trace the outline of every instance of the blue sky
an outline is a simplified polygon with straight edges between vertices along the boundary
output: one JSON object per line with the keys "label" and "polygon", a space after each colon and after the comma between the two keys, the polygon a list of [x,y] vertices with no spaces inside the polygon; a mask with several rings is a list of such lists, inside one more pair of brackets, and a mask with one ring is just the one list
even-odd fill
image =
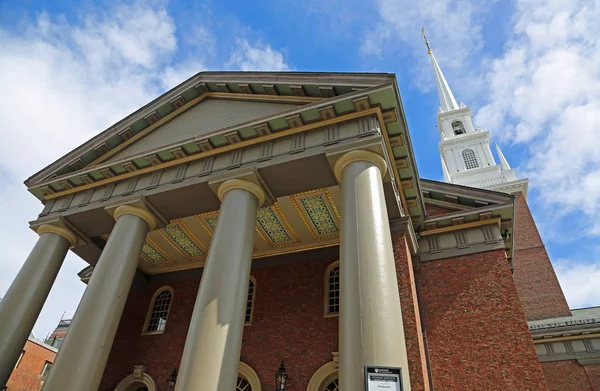
{"label": "blue sky", "polygon": [[[185,2],[149,1],[120,2],[7,0],[0,2],[0,130],[2,137],[0,169],[0,243],[5,252],[0,262],[0,298],[5,292],[37,238],[25,224],[36,217],[40,203],[26,192],[22,180],[173,86],[200,70],[270,70],[391,72],[397,75],[421,177],[442,180],[435,115],[439,104],[427,52],[419,35],[424,25],[433,48],[457,99],[472,107],[476,123],[489,131],[521,178],[530,177],[529,202],[571,307],[600,305],[600,166],[600,49],[600,13],[593,0],[531,0],[493,1],[439,0],[422,4],[409,0],[347,1],[270,1],[238,2],[230,0]],[[86,264],[69,254],[34,331],[43,338],[64,314],[73,315],[84,288],[75,275]]]}

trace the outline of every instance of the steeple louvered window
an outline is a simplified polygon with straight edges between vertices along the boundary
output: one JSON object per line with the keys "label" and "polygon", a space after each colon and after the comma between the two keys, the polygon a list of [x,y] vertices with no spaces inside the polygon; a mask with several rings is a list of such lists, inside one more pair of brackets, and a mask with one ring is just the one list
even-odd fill
{"label": "steeple louvered window", "polygon": [[469,169],[478,168],[479,166],[476,156],[473,150],[471,149],[465,149],[462,153],[462,154],[465,164],[466,169]]}
{"label": "steeple louvered window", "polygon": [[463,123],[460,121],[454,121],[452,124],[452,128],[454,132],[455,135],[458,135],[466,133]]}

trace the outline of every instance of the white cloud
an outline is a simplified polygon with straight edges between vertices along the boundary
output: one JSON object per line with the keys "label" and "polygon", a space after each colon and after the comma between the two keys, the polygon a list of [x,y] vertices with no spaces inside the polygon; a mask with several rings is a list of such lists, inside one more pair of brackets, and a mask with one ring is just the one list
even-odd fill
{"label": "white cloud", "polygon": [[[118,4],[107,12],[88,13],[75,23],[67,22],[65,18],[42,13],[29,25],[21,26],[18,33],[0,29],[0,132],[2,139],[0,146],[0,211],[0,246],[4,250],[0,262],[0,298],[4,295],[36,241],[36,235],[27,227],[27,221],[34,220],[43,207],[20,183],[29,176],[159,95],[164,89],[173,87],[199,71],[206,69],[207,58],[212,58],[212,66],[222,67],[224,63],[215,58],[216,38],[213,32],[202,27],[187,30],[184,51],[176,36],[175,22],[162,5],[141,0],[128,5]],[[40,339],[55,327],[64,311],[72,317],[85,287],[75,274],[87,264],[71,253],[66,259],[34,329]],[[227,66],[236,69],[289,69],[282,54],[267,45],[254,45],[240,38]]]}
{"label": "white cloud", "polygon": [[166,91],[176,86],[199,72],[206,70],[207,68],[202,60],[189,60],[189,61],[171,66],[166,67],[162,72],[161,77],[161,84]]}
{"label": "white cloud", "polygon": [[[4,294],[36,241],[36,235],[27,228],[27,222],[35,219],[43,206],[33,196],[28,194],[21,181],[148,101],[158,94],[155,81],[157,68],[177,49],[174,23],[162,7],[152,8],[142,1],[129,6],[117,6],[110,15],[88,16],[78,25],[67,24],[63,19],[41,14],[24,34],[19,35],[0,30],[0,105],[0,131],[3,141],[0,145],[1,169],[0,209],[3,214],[0,223],[0,245],[3,249],[3,256],[0,260],[0,297]],[[72,316],[85,287],[75,274],[87,264],[72,254],[67,257],[34,330],[40,339],[55,327],[64,311]]]}
{"label": "white cloud", "polygon": [[274,49],[269,45],[265,45],[258,43],[253,46],[246,39],[238,38],[236,41],[236,47],[232,53],[227,64],[229,67],[239,69],[243,71],[284,71],[289,70],[289,66],[285,61],[282,53]]}
{"label": "white cloud", "polygon": [[[380,20],[374,21],[374,28],[367,32],[361,44],[360,51],[365,56],[382,56],[387,51],[401,51],[401,58],[407,58],[405,50],[414,55],[409,59],[416,62],[413,68],[416,73],[415,85],[426,92],[435,86],[431,74],[431,66],[427,57],[424,42],[420,37],[421,27],[425,27],[426,33],[433,46],[437,59],[443,64],[444,70],[455,82],[456,90],[460,91],[461,75],[458,70],[464,71],[468,66],[466,59],[471,58],[482,49],[483,43],[481,31],[485,16],[491,2],[475,0],[440,0],[433,2],[418,2],[407,0],[377,0],[376,5]],[[475,80],[471,79],[469,89],[475,89]]]}
{"label": "white cloud", "polygon": [[564,292],[570,307],[573,308],[580,308],[598,305],[598,300],[600,293],[600,265],[588,262],[584,262],[576,260],[560,259],[554,263],[556,273]]}
{"label": "white cloud", "polygon": [[539,199],[559,217],[575,212],[580,212],[589,219],[588,235],[600,235],[600,154],[597,149],[600,144],[600,49],[600,8],[594,8],[593,2],[582,0],[525,0],[517,2],[513,37],[507,43],[504,55],[493,62],[485,78],[489,89],[488,103],[477,113],[478,122],[491,129],[506,142],[527,143],[531,154],[522,166],[521,174],[530,178],[532,188],[540,192]]}

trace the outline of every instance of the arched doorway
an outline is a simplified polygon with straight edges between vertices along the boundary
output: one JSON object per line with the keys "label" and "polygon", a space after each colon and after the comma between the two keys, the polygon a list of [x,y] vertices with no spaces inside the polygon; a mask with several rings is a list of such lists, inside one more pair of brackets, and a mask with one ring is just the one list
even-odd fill
{"label": "arched doorway", "polygon": [[261,391],[261,385],[258,376],[254,370],[248,365],[240,361],[239,365],[238,376],[236,386],[236,391]]}
{"label": "arched doorway", "polygon": [[253,391],[253,390],[252,386],[248,380],[243,377],[239,376],[238,376],[236,388],[236,391]]}
{"label": "arched doorway", "polygon": [[336,363],[335,364],[333,361],[326,364],[321,367],[315,372],[311,378],[306,391],[339,391],[338,370]]}
{"label": "arched doorway", "polygon": [[135,365],[134,368],[134,372],[123,379],[118,385],[115,389],[115,391],[157,391],[156,385],[154,381],[145,371],[145,367],[141,365]]}
{"label": "arched doorway", "polygon": [[329,382],[330,383],[326,385],[323,390],[326,391],[339,391],[339,381],[336,375],[336,378],[333,380]]}
{"label": "arched doorway", "polygon": [[146,387],[146,385],[142,383],[133,383],[135,384],[131,384],[128,388],[127,386],[126,391],[149,391],[148,387]]}

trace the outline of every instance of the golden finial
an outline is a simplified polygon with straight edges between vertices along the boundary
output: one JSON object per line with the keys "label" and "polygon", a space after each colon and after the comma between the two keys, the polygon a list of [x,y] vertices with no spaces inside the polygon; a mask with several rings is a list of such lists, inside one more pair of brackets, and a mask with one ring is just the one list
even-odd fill
{"label": "golden finial", "polygon": [[425,43],[428,49],[428,54],[430,54],[432,53],[432,49],[430,47],[429,42],[425,34],[424,27],[422,27],[422,37],[425,41]]}

